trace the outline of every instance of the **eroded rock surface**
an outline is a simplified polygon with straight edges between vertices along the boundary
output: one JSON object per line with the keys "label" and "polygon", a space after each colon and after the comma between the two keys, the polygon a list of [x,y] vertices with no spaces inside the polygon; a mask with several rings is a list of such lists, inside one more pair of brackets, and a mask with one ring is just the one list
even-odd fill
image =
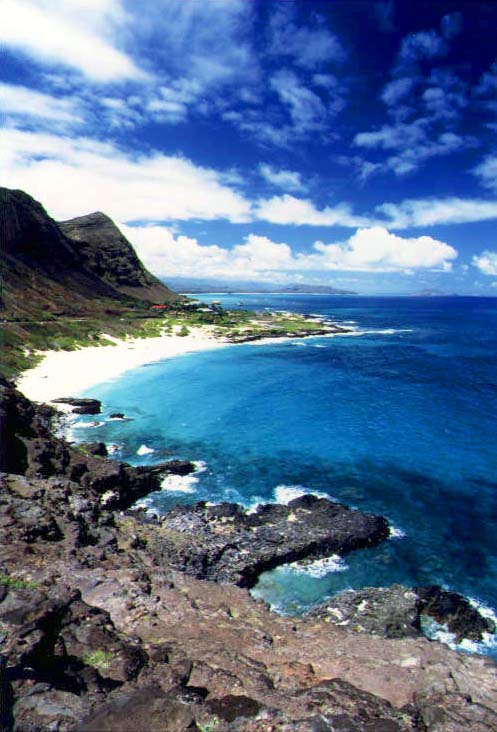
{"label": "eroded rock surface", "polygon": [[167,513],[149,544],[150,551],[173,567],[199,578],[231,583],[246,587],[253,587],[262,572],[283,564],[303,559],[315,559],[375,545],[386,539],[390,533],[388,523],[384,518],[364,513],[313,495],[307,495],[293,500],[287,505],[268,504],[260,506],[252,514],[235,504],[223,503],[212,507],[201,501],[192,506],[177,506]]}
{"label": "eroded rock surface", "polygon": [[[48,417],[6,386],[0,406],[10,421],[10,445],[18,443],[25,449],[3,457],[15,470],[0,476],[3,574],[0,578],[0,606],[3,659],[0,669],[2,732],[142,731],[281,732],[494,732],[497,728],[497,680],[495,664],[488,659],[454,653],[441,644],[421,638],[383,638],[331,623],[318,616],[295,618],[278,616],[236,584],[245,584],[272,554],[280,561],[285,557],[284,532],[290,535],[294,551],[318,557],[321,551],[352,548],[355,530],[363,547],[384,535],[385,521],[308,497],[285,506],[265,507],[249,517],[236,506],[180,508],[164,521],[150,519],[138,512],[118,511],[154,481],[126,466],[83,454],[49,434]],[[32,442],[39,439],[57,459],[47,476]],[[203,576],[211,575],[215,582],[195,578],[201,556],[207,557]],[[309,542],[302,527],[312,526],[315,543]],[[338,517],[341,522],[335,536],[330,525]],[[188,559],[198,537],[201,547]],[[180,463],[174,469],[189,470],[188,465]]]}

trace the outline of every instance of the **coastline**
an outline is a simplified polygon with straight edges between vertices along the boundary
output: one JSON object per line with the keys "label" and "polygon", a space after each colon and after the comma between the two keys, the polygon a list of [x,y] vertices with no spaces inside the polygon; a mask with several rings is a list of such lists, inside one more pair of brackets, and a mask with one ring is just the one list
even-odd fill
{"label": "coastline", "polygon": [[35,402],[50,402],[56,398],[76,395],[97,384],[117,378],[127,371],[154,362],[193,352],[214,349],[227,346],[229,342],[214,336],[209,328],[191,328],[189,335],[183,336],[167,334],[159,337],[118,339],[105,335],[106,339],[112,341],[115,345],[95,346],[87,346],[71,351],[52,351],[42,352],[43,360],[36,366],[20,374],[17,380],[17,388],[29,399]]}
{"label": "coastline", "polygon": [[[183,336],[179,335],[179,326],[173,334],[168,333],[158,337],[117,339],[107,334],[102,334],[108,341],[112,341],[113,345],[94,345],[81,347],[70,351],[63,350],[40,352],[43,359],[39,364],[21,373],[17,379],[16,386],[29,400],[40,403],[51,403],[56,398],[78,396],[81,392],[99,384],[116,379],[124,373],[138,367],[189,353],[211,350],[236,345],[262,345],[300,338],[333,337],[339,335],[354,335],[354,331],[335,324],[332,330],[316,333],[288,333],[242,337],[236,340],[214,334],[215,327],[204,325],[190,328],[189,335]],[[58,411],[65,411],[62,404],[52,404]]]}

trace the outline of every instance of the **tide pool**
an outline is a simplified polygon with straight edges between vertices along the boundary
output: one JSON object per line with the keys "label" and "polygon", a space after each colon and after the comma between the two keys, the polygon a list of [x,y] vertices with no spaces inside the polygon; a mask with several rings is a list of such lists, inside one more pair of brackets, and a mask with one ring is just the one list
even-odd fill
{"label": "tide pool", "polygon": [[[77,439],[96,439],[118,446],[114,457],[136,464],[149,464],[176,456],[198,462],[196,475],[168,478],[162,491],[145,500],[158,513],[179,502],[230,500],[253,506],[262,501],[286,500],[302,491],[313,491],[367,511],[384,514],[396,529],[394,537],[381,546],[316,564],[305,570],[287,566],[264,575],[255,590],[281,612],[302,612],[320,600],[343,589],[400,582],[409,585],[436,583],[465,594],[490,608],[497,609],[497,458],[495,431],[497,407],[497,298],[385,298],[264,295],[202,296],[204,300],[220,299],[225,306],[315,313],[349,324],[354,330],[350,335],[242,345],[182,356],[131,371],[115,381],[99,385],[84,394],[103,400],[103,413],[100,427],[74,430]],[[107,421],[111,412],[125,412],[129,421]]]}

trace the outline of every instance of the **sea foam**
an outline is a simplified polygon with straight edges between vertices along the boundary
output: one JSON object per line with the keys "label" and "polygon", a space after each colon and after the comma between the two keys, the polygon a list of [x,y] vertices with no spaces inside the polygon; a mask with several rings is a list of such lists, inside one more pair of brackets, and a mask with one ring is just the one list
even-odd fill
{"label": "sea foam", "polygon": [[136,454],[142,456],[146,455],[151,454],[155,451],[153,448],[151,448],[144,444],[142,444],[136,452]]}
{"label": "sea foam", "polygon": [[341,556],[337,554],[334,554],[329,557],[315,560],[303,560],[291,563],[286,565],[289,570],[300,574],[305,574],[314,578],[320,578],[325,576],[330,573],[339,572],[344,572],[349,568]]}
{"label": "sea foam", "polygon": [[279,485],[274,490],[274,502],[281,504],[287,505],[290,501],[308,494],[311,494],[319,498],[325,498],[332,501],[335,500],[326,493],[308,488],[301,485]]}
{"label": "sea foam", "polygon": [[195,472],[187,475],[180,475],[168,474],[161,482],[161,489],[168,492],[174,492],[178,493],[191,494],[196,492],[196,487],[199,481],[198,474],[204,472],[207,468],[207,464],[203,461],[197,461],[193,463],[195,467]]}

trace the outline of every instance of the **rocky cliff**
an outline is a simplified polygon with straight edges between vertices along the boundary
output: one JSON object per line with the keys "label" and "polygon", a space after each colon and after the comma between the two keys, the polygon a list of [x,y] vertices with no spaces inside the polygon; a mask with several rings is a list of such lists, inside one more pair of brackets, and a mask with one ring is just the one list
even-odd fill
{"label": "rocky cliff", "polygon": [[138,258],[131,245],[111,219],[100,211],[59,223],[59,227],[72,244],[87,269],[97,276],[100,280],[117,292],[127,297],[148,301],[159,302],[170,299],[172,293],[157,279],[148,272]]}
{"label": "rocky cliff", "polygon": [[110,219],[102,214],[93,214],[60,225],[50,218],[41,204],[22,191],[0,188],[2,255],[2,313],[4,317],[29,318],[39,317],[44,314],[59,313],[79,315],[93,313],[106,304],[122,304],[128,300],[165,301],[174,297],[173,293],[150,274],[142,265],[131,246]]}
{"label": "rocky cliff", "polygon": [[[418,635],[413,595],[398,587],[406,607],[373,594],[340,605],[340,613],[352,623],[336,625],[337,607],[328,604],[310,617],[282,617],[270,612],[264,603],[254,601],[243,586],[264,568],[287,560],[292,551],[300,557],[370,545],[386,538],[386,521],[309,497],[292,502],[289,506],[264,506],[253,516],[232,505],[183,507],[160,519],[127,509],[136,498],[157,487],[161,472],[192,470],[190,464],[169,464],[141,470],[99,457],[101,446],[76,447],[54,437],[50,430],[51,410],[31,404],[5,381],[0,386],[0,414],[6,439],[0,478],[3,568],[0,577],[0,604],[3,659],[0,668],[0,729],[21,732],[113,732],[188,732],[494,732],[497,728],[497,681],[495,664],[481,657],[461,655]],[[371,625],[371,609],[376,601],[383,607],[376,623]],[[287,551],[284,526],[290,526]],[[422,603],[436,601],[432,593]]]}

